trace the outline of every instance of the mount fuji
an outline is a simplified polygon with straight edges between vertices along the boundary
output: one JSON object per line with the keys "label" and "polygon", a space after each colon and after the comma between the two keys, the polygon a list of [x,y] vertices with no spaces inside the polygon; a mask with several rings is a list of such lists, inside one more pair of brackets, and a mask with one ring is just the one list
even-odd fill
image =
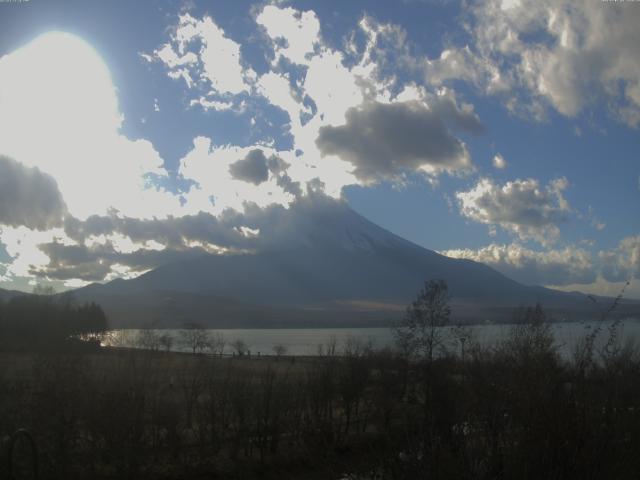
{"label": "mount fuji", "polygon": [[[325,199],[321,201],[297,203],[276,218],[261,231],[259,247],[254,252],[223,255],[207,255],[161,266],[136,278],[91,285],[74,291],[79,300],[94,301],[101,303],[115,327],[155,326],[160,327],[177,327],[190,321],[213,327],[295,327],[387,325],[401,317],[406,306],[416,295],[428,279],[444,279],[449,287],[453,321],[463,323],[509,321],[516,307],[540,302],[549,314],[561,319],[579,319],[592,317],[599,312],[584,294],[561,292],[537,286],[524,286],[483,264],[467,260],[450,258],[412,243],[372,223],[348,207],[346,203]],[[624,307],[638,310],[635,303]]]}

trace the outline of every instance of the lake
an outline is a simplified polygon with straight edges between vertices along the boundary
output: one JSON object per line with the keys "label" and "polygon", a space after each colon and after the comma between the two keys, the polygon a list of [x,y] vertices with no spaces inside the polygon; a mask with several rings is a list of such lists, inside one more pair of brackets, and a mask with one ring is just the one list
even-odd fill
{"label": "lake", "polygon": [[[311,328],[309,329],[212,329],[206,330],[210,338],[224,338],[226,345],[224,353],[231,354],[233,350],[231,343],[237,340],[242,340],[252,355],[272,355],[277,344],[285,347],[287,355],[301,356],[318,354],[320,345],[325,351],[329,344],[334,343],[339,354],[349,342],[371,343],[374,349],[394,346],[393,332],[387,328]],[[587,322],[553,323],[551,327],[559,353],[567,359],[572,353],[576,344],[592,331],[600,325],[602,330],[596,341],[596,346],[604,345],[608,338],[608,327],[612,325],[612,321],[598,322]],[[486,324],[469,326],[472,340],[485,347],[491,347],[508,337],[512,326],[508,324]],[[140,330],[129,329],[111,331],[103,343],[110,346],[140,348]],[[618,331],[620,342],[636,342],[640,337],[640,319],[627,319],[619,323]],[[169,334],[173,340],[171,351],[190,351],[188,347],[181,344],[181,330],[175,329],[151,331],[157,335]],[[439,332],[454,351],[460,348],[460,344],[456,341],[451,327],[442,327]]]}

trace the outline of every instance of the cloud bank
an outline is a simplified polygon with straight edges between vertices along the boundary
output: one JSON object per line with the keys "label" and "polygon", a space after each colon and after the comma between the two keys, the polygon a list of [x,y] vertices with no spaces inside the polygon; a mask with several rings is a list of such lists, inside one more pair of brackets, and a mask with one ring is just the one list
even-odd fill
{"label": "cloud bank", "polygon": [[454,249],[438,252],[444,255],[455,258],[463,258],[487,264],[509,277],[524,284],[531,285],[555,285],[588,284],[594,282],[597,278],[591,253],[583,249],[572,247],[556,250],[536,251],[515,243],[506,245],[492,244],[477,250],[469,249]]}
{"label": "cloud bank", "polygon": [[640,235],[623,238],[615,248],[607,250],[600,250],[593,254],[588,250],[571,245],[558,249],[534,250],[516,243],[504,245],[493,244],[477,249],[452,249],[439,252],[444,255],[455,258],[462,258],[484,263],[506,275],[522,283],[532,285],[544,285],[569,291],[576,290],[597,294],[615,296],[619,294],[625,282],[630,281],[631,287],[627,293],[638,298],[638,285],[640,278]]}

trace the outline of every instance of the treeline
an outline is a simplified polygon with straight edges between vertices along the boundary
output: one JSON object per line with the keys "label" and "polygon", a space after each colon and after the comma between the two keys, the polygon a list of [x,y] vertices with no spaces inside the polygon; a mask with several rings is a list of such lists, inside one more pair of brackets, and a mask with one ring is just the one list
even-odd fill
{"label": "treeline", "polygon": [[70,296],[37,295],[19,295],[4,303],[0,302],[0,349],[4,350],[27,349],[38,350],[49,348],[57,348],[75,339],[95,339],[108,330],[108,323],[106,315],[100,306],[94,303],[78,304]]}

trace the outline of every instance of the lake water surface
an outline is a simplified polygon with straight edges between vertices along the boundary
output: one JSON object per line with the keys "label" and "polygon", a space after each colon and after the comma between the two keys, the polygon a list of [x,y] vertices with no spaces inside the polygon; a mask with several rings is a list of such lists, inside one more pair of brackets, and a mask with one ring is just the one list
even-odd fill
{"label": "lake water surface", "polygon": [[[312,329],[207,329],[210,338],[224,338],[226,345],[224,353],[229,354],[234,350],[230,345],[237,340],[242,340],[252,355],[273,355],[276,344],[286,347],[286,355],[317,355],[321,345],[325,351],[328,344],[335,343],[337,353],[343,351],[346,344],[354,339],[360,342],[369,343],[376,349],[393,346],[394,338],[392,330],[388,328],[316,328]],[[596,345],[603,345],[609,337],[608,328],[612,325],[612,321],[601,322],[590,321],[588,322],[554,323],[551,327],[558,349],[562,356],[567,357],[571,355],[576,345],[600,325],[601,331],[596,340]],[[513,325],[505,324],[499,325],[488,324],[468,326],[472,340],[485,347],[492,347],[508,337]],[[106,337],[105,345],[140,348],[140,330],[114,330]],[[618,336],[621,343],[635,342],[640,339],[640,320],[629,319],[620,322],[618,326]],[[153,330],[156,335],[169,334],[173,339],[171,351],[190,351],[186,345],[181,344],[181,330]],[[460,348],[451,327],[442,327],[439,333],[448,343],[453,351]]]}

